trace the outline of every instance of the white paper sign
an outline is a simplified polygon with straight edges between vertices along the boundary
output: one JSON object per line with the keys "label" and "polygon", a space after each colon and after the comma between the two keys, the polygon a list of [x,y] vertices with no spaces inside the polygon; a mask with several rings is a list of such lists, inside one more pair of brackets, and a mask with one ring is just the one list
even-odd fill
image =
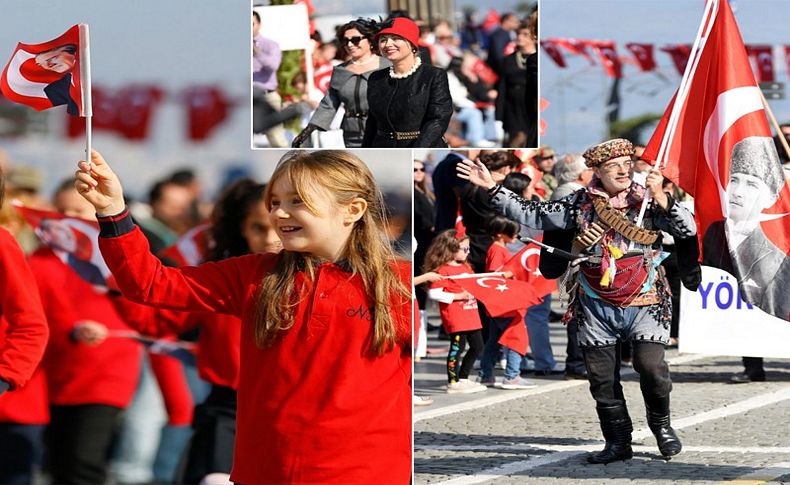
{"label": "white paper sign", "polygon": [[715,355],[790,358],[790,323],[768,314],[742,300],[739,295],[736,278],[723,270],[702,265],[702,282],[697,292],[692,292],[682,286],[679,327],[679,352]]}
{"label": "white paper sign", "polygon": [[252,10],[257,11],[261,19],[260,33],[262,36],[277,42],[281,50],[306,50],[311,43],[307,7],[303,4],[257,7]]}

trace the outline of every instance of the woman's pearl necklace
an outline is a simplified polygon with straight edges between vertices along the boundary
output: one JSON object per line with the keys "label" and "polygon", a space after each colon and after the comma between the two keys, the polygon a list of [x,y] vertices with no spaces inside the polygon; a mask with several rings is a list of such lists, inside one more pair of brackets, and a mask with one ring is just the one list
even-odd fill
{"label": "woman's pearl necklace", "polygon": [[394,72],[394,67],[389,67],[389,76],[394,79],[403,79],[408,77],[414,73],[420,67],[421,63],[421,58],[417,56],[415,63],[410,70],[402,74],[398,74]]}
{"label": "woman's pearl necklace", "polygon": [[367,64],[376,59],[376,57],[377,56],[373,55],[368,58],[368,59],[364,61],[360,61],[352,60],[352,64],[357,65],[363,65]]}

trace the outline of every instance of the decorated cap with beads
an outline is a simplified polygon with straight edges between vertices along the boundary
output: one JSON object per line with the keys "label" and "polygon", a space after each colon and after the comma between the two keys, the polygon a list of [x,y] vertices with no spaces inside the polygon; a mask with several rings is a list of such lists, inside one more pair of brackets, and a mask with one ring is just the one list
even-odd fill
{"label": "decorated cap with beads", "polygon": [[624,156],[632,156],[634,153],[634,148],[632,143],[625,139],[613,139],[591,147],[583,155],[587,167],[592,168],[596,167],[612,159]]}

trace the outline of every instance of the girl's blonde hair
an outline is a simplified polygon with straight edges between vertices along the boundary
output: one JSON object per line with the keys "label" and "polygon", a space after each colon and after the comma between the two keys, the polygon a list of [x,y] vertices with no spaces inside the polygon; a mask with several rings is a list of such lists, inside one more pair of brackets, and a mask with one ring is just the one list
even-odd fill
{"label": "girl's blonde hair", "polygon": [[435,271],[444,265],[454,260],[455,253],[459,251],[461,242],[469,239],[467,235],[459,236],[458,231],[454,229],[449,229],[438,234],[432,241],[427,251],[422,269],[423,273]]}
{"label": "girl's blonde hair", "polygon": [[[333,197],[338,206],[348,206],[356,197],[367,201],[367,208],[360,220],[355,223],[347,243],[343,256],[352,274],[361,276],[366,293],[374,300],[373,319],[373,334],[369,347],[375,354],[381,355],[393,348],[400,333],[408,332],[408,324],[399,329],[390,309],[410,301],[410,291],[397,275],[396,257],[386,236],[386,210],[383,197],[368,167],[350,152],[338,150],[323,150],[314,152],[300,151],[289,152],[280,160],[267,186],[263,199],[267,207],[271,211],[272,188],[281,177],[287,178],[300,198],[311,212],[317,215],[316,202],[319,197]],[[316,260],[309,254],[283,250],[273,271],[264,277],[258,288],[254,332],[257,346],[262,347],[271,345],[279,333],[293,327],[296,306],[305,295],[295,295],[295,276],[302,270],[312,281],[316,268]]]}

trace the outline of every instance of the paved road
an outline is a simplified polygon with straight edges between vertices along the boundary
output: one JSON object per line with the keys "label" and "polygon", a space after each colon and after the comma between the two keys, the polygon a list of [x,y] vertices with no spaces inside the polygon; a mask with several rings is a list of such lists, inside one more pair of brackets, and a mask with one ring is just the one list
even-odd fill
{"label": "paved road", "polygon": [[[670,461],[662,460],[644,418],[644,408],[636,374],[629,368],[623,370],[624,389],[634,424],[635,459],[603,466],[588,465],[584,459],[587,452],[600,449],[603,444],[592,399],[585,381],[564,381],[561,375],[529,379],[540,385],[531,390],[509,391],[493,389],[474,395],[448,395],[444,393],[446,353],[434,353],[415,365],[416,393],[434,396],[435,404],[415,411],[415,483],[466,484],[478,483],[513,484],[728,483],[748,484],[790,483],[790,360],[766,360],[768,382],[734,385],[728,382],[730,375],[743,369],[739,358],[679,354],[676,349],[667,352],[673,379],[673,424],[684,444],[684,451]],[[565,333],[561,324],[552,324],[551,338],[557,361],[564,359]],[[436,349],[446,347],[447,343],[431,337],[429,346]]]}

